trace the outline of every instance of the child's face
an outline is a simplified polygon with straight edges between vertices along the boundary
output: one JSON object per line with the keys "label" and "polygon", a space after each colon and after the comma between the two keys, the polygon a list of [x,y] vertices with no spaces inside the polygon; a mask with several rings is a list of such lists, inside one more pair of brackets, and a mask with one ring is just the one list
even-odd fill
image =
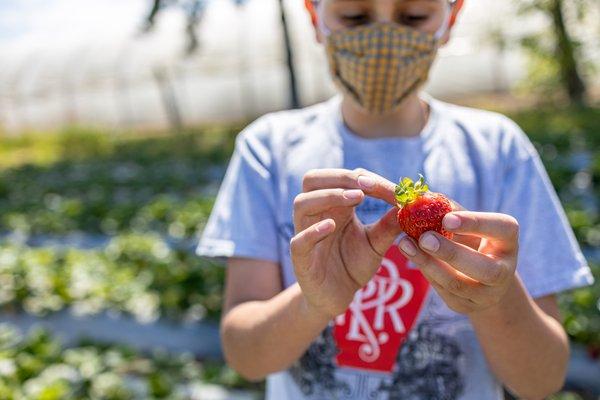
{"label": "child's face", "polygon": [[324,2],[322,12],[323,23],[333,32],[376,22],[392,22],[412,27],[424,32],[435,33],[443,24],[448,12],[448,0],[319,0]]}
{"label": "child's face", "polygon": [[431,66],[440,45],[447,41],[452,9],[449,0],[320,0],[317,6],[319,20],[316,26],[318,40],[325,44],[332,78],[343,95],[350,99],[368,113],[380,115],[389,114],[399,109],[406,99],[415,94],[427,80]]}

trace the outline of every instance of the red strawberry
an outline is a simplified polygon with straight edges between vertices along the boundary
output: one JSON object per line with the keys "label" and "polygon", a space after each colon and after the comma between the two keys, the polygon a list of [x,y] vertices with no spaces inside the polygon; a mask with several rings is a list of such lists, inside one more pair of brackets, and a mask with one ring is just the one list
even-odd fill
{"label": "red strawberry", "polygon": [[418,241],[420,236],[427,231],[435,231],[450,239],[452,238],[452,233],[445,230],[442,226],[442,219],[447,213],[452,211],[452,206],[448,198],[442,194],[438,193],[430,192],[423,176],[420,174],[420,179],[415,183],[411,178],[403,178],[400,183],[396,186],[395,195],[399,209],[397,217],[399,223],[406,234],[414,239]]}

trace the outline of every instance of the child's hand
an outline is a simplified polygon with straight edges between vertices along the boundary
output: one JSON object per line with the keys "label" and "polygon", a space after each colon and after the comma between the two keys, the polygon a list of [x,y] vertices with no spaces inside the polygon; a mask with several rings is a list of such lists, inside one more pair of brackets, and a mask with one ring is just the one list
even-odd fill
{"label": "child's hand", "polygon": [[303,179],[303,193],[297,196],[294,202],[294,222],[296,235],[292,239],[290,245],[292,259],[297,279],[309,307],[328,318],[332,318],[346,311],[354,296],[355,292],[367,284],[379,267],[384,254],[401,231],[396,221],[397,208],[393,207],[377,222],[368,226],[363,225],[355,215],[355,207],[363,201],[366,194],[381,199],[395,207],[394,189],[396,185],[375,174],[364,170],[322,169],[308,172]]}
{"label": "child's hand", "polygon": [[515,277],[518,249],[518,223],[513,217],[504,214],[461,211],[457,211],[445,215],[443,222],[445,229],[455,234],[455,240],[450,240],[435,232],[425,232],[419,239],[418,247],[412,238],[404,238],[400,244],[400,248],[407,257],[415,263],[450,308],[459,313],[467,314],[486,309],[500,303],[509,286]]}

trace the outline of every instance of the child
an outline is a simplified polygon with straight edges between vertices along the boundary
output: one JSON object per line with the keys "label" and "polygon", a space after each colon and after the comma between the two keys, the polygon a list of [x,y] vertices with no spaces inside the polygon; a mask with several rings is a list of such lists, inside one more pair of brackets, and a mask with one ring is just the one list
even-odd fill
{"label": "child", "polygon": [[[335,399],[501,399],[503,385],[519,397],[540,399],[562,388],[569,353],[567,337],[560,323],[556,297],[558,292],[592,283],[592,277],[537,153],[522,131],[511,121],[501,115],[447,104],[417,93],[426,79],[439,45],[446,43],[461,4],[445,0],[324,0],[308,4],[319,40],[326,48],[332,76],[341,94],[325,103],[297,111],[275,113],[259,119],[239,135],[234,154],[197,252],[202,255],[228,257],[222,336],[226,361],[244,377],[255,381],[267,377],[267,400]],[[396,219],[394,185],[402,176],[415,177],[423,172],[432,190],[446,194],[464,208],[446,215],[443,226],[455,234],[453,241],[429,231],[415,241],[402,234]]]}

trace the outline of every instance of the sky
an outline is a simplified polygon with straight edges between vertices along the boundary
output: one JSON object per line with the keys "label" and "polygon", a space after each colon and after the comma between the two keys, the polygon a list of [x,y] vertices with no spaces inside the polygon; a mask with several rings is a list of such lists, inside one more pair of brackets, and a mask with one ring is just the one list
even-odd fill
{"label": "sky", "polygon": [[[0,40],[5,43],[21,43],[46,42],[50,40],[60,40],[69,43],[84,36],[90,36],[98,34],[104,35],[109,34],[112,29],[120,32],[131,30],[141,18],[145,10],[145,0],[104,0],[100,1],[80,0],[0,0]],[[110,24],[111,29],[107,31],[105,23]]]}

